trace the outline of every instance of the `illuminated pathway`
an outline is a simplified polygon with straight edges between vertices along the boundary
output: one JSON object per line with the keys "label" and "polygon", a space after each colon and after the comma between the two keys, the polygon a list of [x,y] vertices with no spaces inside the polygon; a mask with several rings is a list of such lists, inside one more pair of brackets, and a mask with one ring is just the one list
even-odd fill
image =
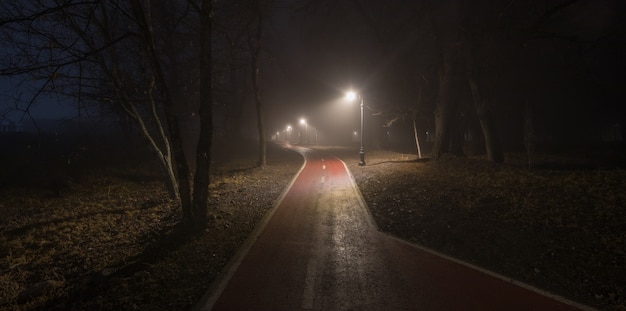
{"label": "illuminated pathway", "polygon": [[200,310],[344,310],[575,310],[584,308],[525,286],[407,243],[378,232],[343,162],[321,152],[297,148],[305,157],[306,163],[270,216],[253,236],[254,240],[226,271],[221,282],[217,282],[196,308]]}

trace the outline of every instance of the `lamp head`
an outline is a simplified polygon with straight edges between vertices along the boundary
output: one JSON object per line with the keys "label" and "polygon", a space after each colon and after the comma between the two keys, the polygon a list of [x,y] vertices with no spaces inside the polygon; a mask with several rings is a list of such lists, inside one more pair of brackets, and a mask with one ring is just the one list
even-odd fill
{"label": "lamp head", "polygon": [[353,91],[350,91],[346,93],[346,99],[350,101],[352,101],[356,99],[357,98],[357,94]]}

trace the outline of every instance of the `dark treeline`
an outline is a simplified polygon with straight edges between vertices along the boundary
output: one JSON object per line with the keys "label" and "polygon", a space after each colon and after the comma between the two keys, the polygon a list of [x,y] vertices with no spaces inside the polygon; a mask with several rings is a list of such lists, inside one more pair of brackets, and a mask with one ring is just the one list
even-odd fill
{"label": "dark treeline", "polygon": [[426,130],[434,138],[433,156],[437,157],[444,153],[463,153],[463,142],[468,142],[472,150],[486,152],[492,161],[501,161],[503,150],[527,150],[533,144],[576,144],[605,141],[622,141],[624,118],[623,63],[620,59],[625,47],[624,26],[625,5],[620,1],[448,1],[397,1],[383,5],[375,1],[337,1],[316,2],[301,11],[298,24],[302,27],[292,59],[301,69],[303,89],[310,89],[311,80],[336,87],[356,86],[365,93],[379,120],[373,118],[369,123],[380,129],[372,128],[374,145],[384,140],[385,125],[401,126],[413,117],[424,140]]}

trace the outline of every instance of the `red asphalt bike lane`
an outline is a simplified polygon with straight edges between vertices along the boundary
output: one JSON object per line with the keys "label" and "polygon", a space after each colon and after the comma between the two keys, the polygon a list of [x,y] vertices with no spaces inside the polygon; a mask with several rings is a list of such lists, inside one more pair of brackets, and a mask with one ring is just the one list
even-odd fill
{"label": "red asphalt bike lane", "polygon": [[299,147],[290,147],[304,155],[305,163],[271,213],[266,217],[245,248],[228,266],[220,280],[216,282],[195,309],[200,310],[592,310],[590,308],[567,300],[387,235],[378,231],[346,166],[342,161],[322,152]]}

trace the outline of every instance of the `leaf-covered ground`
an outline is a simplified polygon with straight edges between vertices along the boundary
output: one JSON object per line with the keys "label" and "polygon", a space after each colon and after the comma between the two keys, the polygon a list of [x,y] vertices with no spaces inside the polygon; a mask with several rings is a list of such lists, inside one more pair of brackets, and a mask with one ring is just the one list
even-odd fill
{"label": "leaf-covered ground", "polygon": [[[268,165],[265,169],[255,168],[256,159],[253,152],[232,153],[230,157],[219,159],[212,176],[212,222],[209,228],[200,234],[189,237],[177,225],[181,214],[175,201],[170,200],[158,171],[152,165],[145,168],[141,163],[122,168],[111,167],[81,171],[81,178],[71,178],[67,175],[59,176],[29,185],[27,179],[0,188],[0,310],[175,310],[188,309],[199,301],[214,279],[278,197],[300,167],[303,158],[292,152],[269,148]],[[61,193],[58,186],[59,179],[63,179]]]}
{"label": "leaf-covered ground", "polygon": [[[254,151],[224,153],[243,155],[219,159],[212,177],[212,225],[205,232],[191,237],[183,235],[176,225],[180,219],[178,207],[168,197],[160,175],[153,166],[129,162],[124,165],[84,170],[51,178],[43,165],[29,176],[18,158],[11,169],[23,176],[15,183],[0,182],[0,310],[134,310],[174,310],[187,309],[197,303],[227,262],[275,201],[302,164],[301,156],[271,147],[268,168],[254,169]],[[603,310],[625,310],[626,251],[626,172],[623,168],[623,153],[614,156],[606,167],[597,157],[581,158],[554,155],[537,158],[533,170],[526,169],[524,156],[508,155],[505,165],[492,165],[478,157],[445,157],[438,161],[416,161],[414,155],[376,151],[367,153],[368,166],[358,167],[355,151],[335,149],[327,150],[338,155],[348,164],[380,229],[386,232]]]}
{"label": "leaf-covered ground", "polygon": [[535,159],[535,169],[529,171],[525,165],[526,158],[520,155],[508,155],[505,165],[488,164],[484,158],[447,156],[437,161],[416,161],[414,157],[385,152],[368,153],[368,166],[358,167],[356,158],[344,156],[380,229],[397,236],[571,299],[604,310],[626,310],[626,169],[617,167],[615,161],[609,161],[606,167],[600,158],[584,159],[563,156],[545,156]]}

